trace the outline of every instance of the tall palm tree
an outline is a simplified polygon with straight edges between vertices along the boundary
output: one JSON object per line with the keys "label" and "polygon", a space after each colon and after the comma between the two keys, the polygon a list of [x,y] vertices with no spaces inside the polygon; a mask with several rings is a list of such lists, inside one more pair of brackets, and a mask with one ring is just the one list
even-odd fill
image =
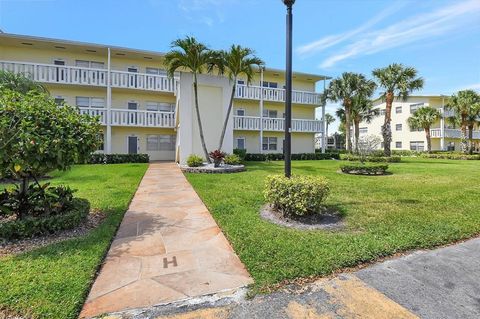
{"label": "tall palm tree", "polygon": [[198,74],[202,74],[206,71],[211,72],[217,60],[217,54],[202,43],[198,42],[194,37],[188,36],[185,38],[176,40],[171,43],[171,51],[165,55],[165,64],[167,68],[168,77],[173,77],[174,73],[179,69],[187,70],[193,73],[193,83],[195,103],[195,108],[199,131],[200,138],[205,157],[210,164],[211,162],[208,151],[206,147],[198,99]]}
{"label": "tall palm tree", "polygon": [[341,76],[331,81],[326,92],[328,99],[334,102],[341,102],[344,110],[346,131],[346,145],[347,151],[352,152],[352,143],[350,134],[352,101],[355,96],[362,95],[367,96],[369,91],[373,92],[376,86],[375,82],[367,79],[364,75],[350,72],[344,72]]}
{"label": "tall palm tree", "polygon": [[427,145],[427,150],[430,154],[431,150],[431,140],[430,129],[433,124],[440,119],[441,113],[437,109],[427,106],[421,107],[416,110],[413,115],[408,118],[408,123],[411,129],[424,129],[426,135]]}
{"label": "tall palm tree", "polygon": [[326,130],[325,135],[328,139],[328,131],[329,125],[335,122],[335,118],[331,114],[327,113],[325,115],[324,122],[325,120]]}
{"label": "tall palm tree", "polygon": [[229,51],[220,51],[220,60],[217,64],[220,72],[226,74],[231,82],[233,83],[230,99],[221,134],[218,149],[221,150],[223,143],[231,111],[233,106],[233,102],[236,89],[237,81],[238,77],[243,75],[246,79],[247,86],[253,79],[255,72],[255,66],[260,67],[264,65],[264,62],[259,58],[254,55],[254,51],[249,48],[242,47],[238,45],[232,45]]}
{"label": "tall palm tree", "polygon": [[412,67],[408,67],[401,64],[394,63],[384,68],[378,68],[373,70],[372,74],[376,78],[378,86],[383,89],[382,97],[386,103],[386,109],[384,123],[382,127],[382,134],[384,142],[384,152],[385,156],[391,156],[391,142],[392,138],[391,121],[391,115],[392,105],[395,98],[400,98],[405,101],[412,91],[423,89],[424,81],[421,77],[417,77],[417,70]]}
{"label": "tall palm tree", "polygon": [[0,70],[0,88],[8,89],[14,91],[18,92],[22,94],[25,94],[31,91],[39,93],[48,93],[48,90],[41,84],[32,80],[28,74],[16,73],[8,71]]}
{"label": "tall palm tree", "polygon": [[474,150],[473,135],[473,131],[476,125],[477,127],[480,122],[479,118],[480,116],[480,103],[475,103],[477,104],[472,105],[471,111],[467,118],[468,137],[469,143],[468,144],[469,153],[472,154]]}
{"label": "tall palm tree", "polygon": [[354,97],[352,101],[352,116],[354,127],[354,132],[355,152],[358,152],[359,134],[360,134],[359,130],[361,122],[371,123],[374,118],[379,115],[379,110],[373,107],[372,101],[368,98],[362,95]]}
{"label": "tall palm tree", "polygon": [[[469,119],[476,118],[478,115],[478,106],[476,105],[480,103],[480,95],[472,90],[462,90],[451,96],[446,107],[454,111],[458,122],[460,123],[461,129],[461,148],[463,153],[468,153],[467,136],[467,128],[469,125]],[[473,130],[473,124],[472,127]]]}

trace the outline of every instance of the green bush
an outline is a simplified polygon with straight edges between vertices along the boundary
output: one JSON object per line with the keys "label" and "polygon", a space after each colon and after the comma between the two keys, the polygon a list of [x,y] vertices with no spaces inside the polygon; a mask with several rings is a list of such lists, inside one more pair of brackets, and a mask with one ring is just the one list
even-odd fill
{"label": "green bush", "polygon": [[40,235],[44,235],[56,232],[61,230],[72,229],[79,225],[88,216],[90,209],[90,203],[85,199],[74,198],[69,208],[58,214],[39,217],[29,216],[23,219],[16,219],[0,223],[0,238],[5,239],[16,239],[27,238]]}
{"label": "green bush", "polygon": [[[385,156],[367,156],[364,160],[367,162],[374,162],[379,163],[383,162],[392,163],[397,163],[401,162],[401,157],[399,156],[383,157]],[[345,155],[341,155],[341,159],[349,161],[361,161],[361,157],[357,155],[347,154],[343,154]]]}
{"label": "green bush", "polygon": [[149,154],[111,154],[93,153],[87,162],[89,164],[110,164],[131,163],[149,163]]}
{"label": "green bush", "polygon": [[285,215],[298,215],[300,216],[309,214],[320,213],[324,202],[329,193],[329,185],[326,179],[320,176],[292,176],[290,179],[280,175],[271,175],[266,177],[264,194],[265,200],[272,205],[274,209],[281,211]]}
{"label": "green bush", "polygon": [[392,155],[405,157],[416,156],[420,155],[422,152],[407,150],[392,150],[391,153]]}
{"label": "green bush", "polygon": [[367,164],[357,163],[354,163],[350,164],[345,164],[340,166],[341,171],[348,174],[367,175],[384,175],[388,169],[388,165],[386,164]]}
{"label": "green bush", "polygon": [[[336,159],[340,159],[340,155],[337,151],[333,153],[302,153],[292,154],[291,157],[292,160],[317,160]],[[247,153],[245,157],[245,161],[276,161],[285,159],[283,153],[269,153],[263,154],[251,153]]]}
{"label": "green bush", "polygon": [[247,154],[246,149],[241,149],[235,148],[237,149],[233,149],[233,154],[237,155],[242,161],[245,160],[246,154]]}
{"label": "green bush", "polygon": [[198,167],[203,165],[203,158],[195,154],[190,154],[192,155],[189,155],[186,162],[187,162],[187,166],[192,167]]}
{"label": "green bush", "polygon": [[460,160],[480,160],[480,155],[474,155],[459,153],[450,152],[446,152],[442,153],[437,153],[431,154],[425,153],[421,155],[422,157],[426,158],[439,159]]}
{"label": "green bush", "polygon": [[235,154],[228,154],[230,155],[226,155],[224,159],[224,163],[230,165],[239,165],[241,164],[241,160],[239,156]]}

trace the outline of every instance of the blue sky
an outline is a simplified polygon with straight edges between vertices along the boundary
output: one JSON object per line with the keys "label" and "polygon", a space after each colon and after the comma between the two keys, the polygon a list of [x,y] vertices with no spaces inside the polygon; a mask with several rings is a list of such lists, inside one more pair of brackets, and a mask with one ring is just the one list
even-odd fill
{"label": "blue sky", "polygon": [[[459,89],[468,88],[480,89],[480,0],[424,0],[420,1],[360,0],[297,0],[294,6],[294,70],[336,76],[345,71],[361,72],[370,77],[372,68],[385,66],[393,62],[399,62],[416,67],[425,79],[423,94],[439,93],[450,94]],[[193,35],[213,48],[225,48],[234,43],[253,48],[269,67],[284,68],[284,52],[285,8],[280,0],[61,0],[0,0],[0,28],[5,32],[100,43],[150,50],[167,51],[172,40],[185,35]],[[326,109],[334,113],[336,106],[330,104]]]}

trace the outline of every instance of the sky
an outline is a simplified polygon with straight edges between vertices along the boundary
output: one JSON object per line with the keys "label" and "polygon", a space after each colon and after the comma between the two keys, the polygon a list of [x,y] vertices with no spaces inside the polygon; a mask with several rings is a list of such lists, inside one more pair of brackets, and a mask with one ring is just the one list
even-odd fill
{"label": "sky", "polygon": [[[293,9],[293,69],[299,71],[335,77],[346,71],[363,73],[369,78],[373,69],[395,62],[415,67],[425,80],[424,89],[418,94],[451,94],[461,89],[470,88],[480,90],[480,0],[296,0]],[[285,68],[285,7],[281,0],[0,0],[0,29],[5,32],[89,42],[165,52],[169,50],[171,40],[191,34],[214,49],[227,49],[232,43],[252,48],[266,63],[267,67]],[[328,103],[327,112],[334,114],[338,105]],[[321,91],[323,86],[319,84],[316,89]]]}

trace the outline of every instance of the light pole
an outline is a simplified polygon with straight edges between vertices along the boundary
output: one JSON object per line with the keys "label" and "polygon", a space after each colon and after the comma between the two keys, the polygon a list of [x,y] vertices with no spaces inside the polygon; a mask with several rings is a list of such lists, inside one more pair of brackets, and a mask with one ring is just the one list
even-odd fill
{"label": "light pole", "polygon": [[291,113],[292,79],[292,7],[296,0],[282,0],[287,7],[286,24],[286,72],[285,105],[285,129],[284,150],[285,172],[285,177],[291,177]]}

